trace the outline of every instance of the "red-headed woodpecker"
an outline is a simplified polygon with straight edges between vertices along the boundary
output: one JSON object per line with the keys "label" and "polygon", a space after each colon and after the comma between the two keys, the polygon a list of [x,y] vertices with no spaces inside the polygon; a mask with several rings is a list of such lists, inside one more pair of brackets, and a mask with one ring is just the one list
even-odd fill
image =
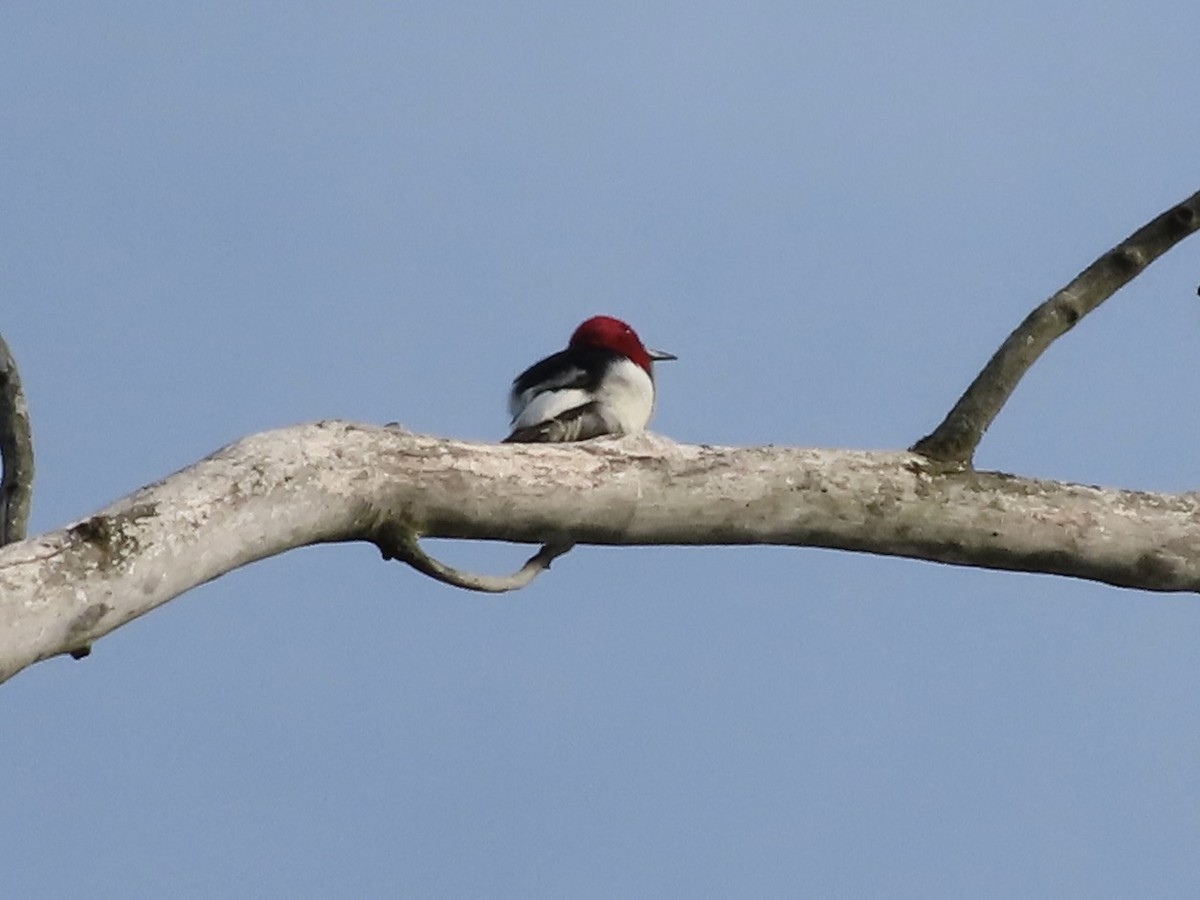
{"label": "red-headed woodpecker", "polygon": [[633,329],[623,321],[607,316],[597,316],[584,321],[572,334],[567,348],[536,363],[514,379],[508,402],[513,431],[504,442],[558,442],[579,441],[603,435],[619,435],[643,431],[651,415],[655,397],[653,369],[654,360],[675,360],[674,354],[647,349]]}

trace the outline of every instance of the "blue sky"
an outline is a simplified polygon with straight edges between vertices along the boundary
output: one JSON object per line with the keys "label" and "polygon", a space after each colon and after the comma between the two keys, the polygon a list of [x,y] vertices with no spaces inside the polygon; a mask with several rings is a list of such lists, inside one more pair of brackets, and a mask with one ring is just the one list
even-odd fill
{"label": "blue sky", "polygon": [[[23,368],[39,449],[34,530],[57,528],[252,431],[326,417],[402,422],[417,431],[489,441],[504,435],[507,382],[591,313],[619,314],[681,360],[661,368],[656,430],[685,442],[902,448],[932,428],[1003,337],[1039,301],[1139,225],[1200,187],[1200,11],[1193,3],[1048,3],[1001,4],[285,4],[9,3],[0,15],[1,328]],[[1191,897],[1200,878],[1200,601],[1055,579],[804,549],[578,549],[522,594],[487,599],[437,585],[359,545],[301,550],[218,579],[99,642],[89,660],[42,663],[0,688],[4,896],[183,897]],[[1054,347],[1024,382],[981,446],[980,466],[1081,482],[1175,491],[1197,488],[1200,243],[1185,243]],[[526,548],[436,544],[442,557],[487,572],[515,568]]]}

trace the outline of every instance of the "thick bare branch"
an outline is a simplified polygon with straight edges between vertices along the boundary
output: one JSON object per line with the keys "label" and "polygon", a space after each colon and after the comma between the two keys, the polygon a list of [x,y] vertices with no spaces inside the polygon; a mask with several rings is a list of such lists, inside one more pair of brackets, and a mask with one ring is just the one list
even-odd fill
{"label": "thick bare branch", "polygon": [[39,659],[86,648],[92,641],[189,589],[257,559],[309,544],[360,540],[377,543],[381,532],[396,526],[427,537],[623,545],[767,544],[837,548],[965,565],[1065,575],[1147,590],[1200,591],[1200,494],[1164,495],[1081,486],[969,471],[949,471],[912,452],[865,452],[778,448],[727,448],[679,445],[646,435],[568,445],[491,445],[450,441],[342,422],[323,422],[252,435],[70,527],[0,549],[0,681]]}
{"label": "thick bare branch", "polygon": [[1176,244],[1200,228],[1200,191],[1148,223],[1116,247],[1104,254],[1067,285],[1034,310],[1007,338],[936,430],[913,445],[913,450],[937,461],[968,467],[982,437],[1024,375],[1049,345]]}
{"label": "thick bare branch", "polygon": [[3,463],[3,476],[0,480],[0,546],[25,539],[31,507],[34,474],[34,456],[30,423],[27,404],[16,363],[4,339],[0,335],[0,453]]}
{"label": "thick bare branch", "polygon": [[537,575],[550,568],[552,561],[569,551],[573,543],[546,544],[515,573],[509,576],[490,576],[464,572],[449,566],[427,555],[420,546],[418,535],[410,529],[389,521],[386,527],[380,529],[375,539],[385,559],[395,559],[405,562],[418,571],[448,585],[474,591],[488,593],[503,593],[520,589],[530,584]]}

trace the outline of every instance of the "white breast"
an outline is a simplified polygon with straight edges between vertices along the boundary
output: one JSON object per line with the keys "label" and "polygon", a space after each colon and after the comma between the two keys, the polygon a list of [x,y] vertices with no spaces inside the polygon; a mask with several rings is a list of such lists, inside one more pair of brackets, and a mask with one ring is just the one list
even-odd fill
{"label": "white breast", "polygon": [[654,402],[654,386],[650,377],[643,368],[629,360],[623,359],[610,368],[602,382],[596,397],[601,413],[612,429],[612,433],[636,433],[644,430],[652,414]]}

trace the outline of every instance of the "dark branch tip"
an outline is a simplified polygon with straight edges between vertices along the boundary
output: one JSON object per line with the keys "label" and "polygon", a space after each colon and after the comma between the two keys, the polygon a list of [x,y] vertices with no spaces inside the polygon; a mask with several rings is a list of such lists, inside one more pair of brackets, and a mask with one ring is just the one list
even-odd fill
{"label": "dark branch tip", "polygon": [[1130,247],[1119,247],[1110,252],[1109,257],[1110,263],[1123,275],[1131,275],[1141,270],[1146,265],[1144,255],[1140,250]]}
{"label": "dark branch tip", "polygon": [[1178,224],[1190,230],[1196,227],[1198,216],[1200,216],[1197,211],[1192,205],[1186,203],[1178,206],[1172,211],[1172,216]]}

